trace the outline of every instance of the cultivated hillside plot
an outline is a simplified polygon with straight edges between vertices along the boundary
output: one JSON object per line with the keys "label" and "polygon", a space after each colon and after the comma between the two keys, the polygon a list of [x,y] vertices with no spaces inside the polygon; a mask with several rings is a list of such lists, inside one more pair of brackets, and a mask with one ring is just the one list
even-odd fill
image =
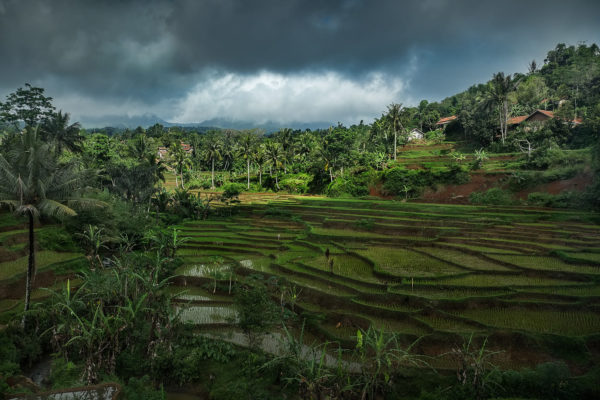
{"label": "cultivated hillside plot", "polygon": [[[338,340],[350,346],[357,328],[371,325],[404,335],[407,340],[423,335],[422,350],[431,354],[441,354],[468,334],[489,335],[492,346],[504,351],[498,360],[508,366],[531,364],[554,358],[570,358],[559,349],[564,337],[577,337],[577,343],[586,344],[592,352],[597,351],[600,328],[600,228],[595,214],[527,208],[456,206],[361,200],[339,200],[297,197],[244,207],[236,216],[227,219],[187,223],[181,229],[191,239],[178,251],[187,264],[178,271],[182,276],[173,290],[186,290],[179,300],[194,303],[182,316],[204,330],[232,328],[236,318],[229,296],[221,290],[214,296],[211,289],[215,280],[226,286],[233,268],[241,274],[257,273],[276,278],[299,295],[294,307],[311,320],[312,333],[324,340]],[[216,264],[213,255],[222,257]]]}

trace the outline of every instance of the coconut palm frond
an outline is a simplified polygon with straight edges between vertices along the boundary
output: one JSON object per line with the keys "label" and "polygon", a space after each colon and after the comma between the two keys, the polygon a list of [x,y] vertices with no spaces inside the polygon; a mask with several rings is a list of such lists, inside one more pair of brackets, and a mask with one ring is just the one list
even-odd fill
{"label": "coconut palm frond", "polygon": [[70,207],[57,201],[50,199],[45,199],[40,202],[38,207],[41,213],[45,215],[54,216],[58,218],[64,218],[64,217],[77,215],[76,211]]}

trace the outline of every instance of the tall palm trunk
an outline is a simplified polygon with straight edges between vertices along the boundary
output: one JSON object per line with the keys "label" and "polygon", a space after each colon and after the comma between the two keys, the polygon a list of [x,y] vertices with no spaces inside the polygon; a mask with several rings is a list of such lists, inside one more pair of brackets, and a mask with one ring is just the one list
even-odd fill
{"label": "tall palm trunk", "polygon": [[397,159],[397,132],[395,128],[394,130],[394,161],[398,160]]}
{"label": "tall palm trunk", "polygon": [[28,265],[26,279],[26,290],[25,299],[24,312],[21,323],[21,327],[25,328],[26,324],[27,312],[30,308],[30,299],[31,295],[32,283],[35,273],[35,266],[34,223],[34,218],[33,214],[30,210],[28,214],[29,222],[29,252]]}
{"label": "tall palm trunk", "polygon": [[250,187],[250,160],[248,157],[247,162],[247,188],[249,191]]}
{"label": "tall palm trunk", "polygon": [[212,158],[212,165],[211,182],[211,186],[212,184],[211,188],[213,189],[215,188],[214,177],[214,158]]}

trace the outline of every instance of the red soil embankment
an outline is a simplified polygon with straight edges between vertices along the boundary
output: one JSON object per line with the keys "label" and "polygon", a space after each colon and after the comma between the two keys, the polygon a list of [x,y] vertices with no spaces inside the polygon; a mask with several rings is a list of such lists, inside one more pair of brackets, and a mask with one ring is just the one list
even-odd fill
{"label": "red soil embankment", "polygon": [[593,181],[593,174],[588,171],[576,175],[572,178],[538,185],[534,187],[516,193],[516,197],[520,199],[526,200],[529,194],[535,192],[544,192],[556,195],[565,191],[584,191]]}
{"label": "red soil embankment", "polygon": [[484,191],[494,187],[497,187],[500,180],[505,178],[505,174],[494,174],[472,173],[469,182],[464,184],[440,186],[437,190],[427,189],[422,196],[422,200],[428,202],[442,203],[463,204],[469,203],[469,197],[472,192],[477,191]]}

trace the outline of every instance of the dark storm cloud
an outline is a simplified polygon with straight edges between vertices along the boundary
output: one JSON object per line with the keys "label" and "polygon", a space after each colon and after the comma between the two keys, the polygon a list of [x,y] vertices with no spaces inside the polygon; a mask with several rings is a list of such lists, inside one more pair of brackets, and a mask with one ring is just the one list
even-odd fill
{"label": "dark storm cloud", "polygon": [[[460,1],[440,0],[406,1],[384,0],[375,1],[233,0],[131,1],[0,0],[0,96],[27,82],[43,86],[62,104],[78,108],[69,110],[76,115],[114,113],[125,108],[131,113],[154,112],[168,119],[181,113],[181,101],[194,89],[202,91],[216,71],[235,74],[236,78],[255,77],[267,70],[282,77],[336,73],[335,81],[371,84],[373,72],[404,82],[397,101],[413,101],[422,98],[439,99],[465,88],[470,84],[488,79],[495,71],[523,71],[532,57],[542,61],[544,54],[558,42],[599,41],[598,22],[600,1]],[[293,93],[296,83],[287,81],[286,86]]]}

